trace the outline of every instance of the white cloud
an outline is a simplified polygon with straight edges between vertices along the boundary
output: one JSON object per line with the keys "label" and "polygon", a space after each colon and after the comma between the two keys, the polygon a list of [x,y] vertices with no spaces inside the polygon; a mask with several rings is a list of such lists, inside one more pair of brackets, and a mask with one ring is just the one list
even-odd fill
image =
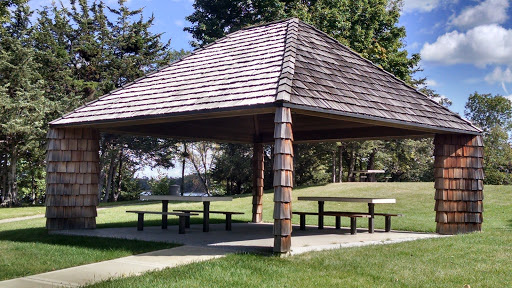
{"label": "white cloud", "polygon": [[505,23],[508,17],[507,12],[508,7],[509,9],[509,0],[487,0],[482,2],[476,6],[465,8],[458,16],[454,16],[450,19],[449,24],[461,28],[465,29],[469,29],[478,26],[490,24],[500,24]]}
{"label": "white cloud", "polygon": [[421,12],[429,12],[436,8],[440,3],[440,0],[404,0],[403,3],[404,1],[403,11],[406,12],[418,11]]}
{"label": "white cloud", "polygon": [[491,25],[485,25],[476,27],[464,33],[453,31],[438,37],[434,43],[425,43],[420,52],[423,60],[447,64],[457,64],[462,63],[475,65],[479,67],[484,67],[490,64],[501,64],[512,65],[512,30],[493,24]]}
{"label": "white cloud", "polygon": [[507,95],[509,96],[504,96],[511,101],[512,101],[512,95]]}
{"label": "white cloud", "polygon": [[434,87],[438,85],[438,84],[435,80],[431,79],[427,79],[425,82],[425,85],[429,87]]}
{"label": "white cloud", "polygon": [[485,79],[487,82],[492,84],[497,82],[506,83],[512,83],[512,72],[509,66],[505,71],[500,68],[502,67],[496,67],[493,72],[487,75],[486,75]]}

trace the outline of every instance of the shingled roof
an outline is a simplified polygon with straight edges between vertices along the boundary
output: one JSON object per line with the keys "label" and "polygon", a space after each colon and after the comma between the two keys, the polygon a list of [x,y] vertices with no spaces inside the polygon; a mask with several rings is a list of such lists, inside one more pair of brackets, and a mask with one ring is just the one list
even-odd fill
{"label": "shingled roof", "polygon": [[97,99],[50,123],[53,126],[69,126],[119,122],[141,119],[167,118],[178,115],[250,109],[283,105],[294,109],[311,111],[408,127],[426,128],[433,131],[478,134],[482,132],[473,125],[403,82],[314,27],[296,19],[287,19],[234,32],[170,65]]}

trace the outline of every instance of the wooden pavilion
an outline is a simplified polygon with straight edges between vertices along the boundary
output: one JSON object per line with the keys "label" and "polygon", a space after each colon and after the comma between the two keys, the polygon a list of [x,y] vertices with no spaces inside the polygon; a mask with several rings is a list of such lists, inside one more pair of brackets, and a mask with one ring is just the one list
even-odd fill
{"label": "wooden pavilion", "polygon": [[434,137],[435,151],[435,188],[437,233],[454,234],[481,230],[483,190],[483,145],[480,130],[473,125],[317,29],[296,19],[288,19],[237,31],[191,54],[176,62],[97,99],[52,122],[48,135],[46,219],[48,229],[72,229],[95,228],[96,207],[98,203],[99,147],[99,132],[242,143],[252,143],[254,148],[254,161],[253,222],[262,221],[263,170],[263,143],[274,143],[274,253],[286,253],[290,250],[292,229],[291,218],[293,155],[292,143],[315,141]]}

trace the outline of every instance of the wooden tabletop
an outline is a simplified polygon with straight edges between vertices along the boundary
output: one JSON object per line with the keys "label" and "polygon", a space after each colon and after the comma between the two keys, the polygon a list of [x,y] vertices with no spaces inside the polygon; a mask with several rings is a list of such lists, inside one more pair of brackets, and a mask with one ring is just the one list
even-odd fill
{"label": "wooden tabletop", "polygon": [[141,197],[140,195],[140,200],[147,200],[166,201],[164,200],[170,201],[174,201],[195,202],[205,202],[226,201],[231,201],[234,199],[231,197],[217,197],[195,196],[188,196],[166,195],[150,195],[146,196],[142,195]]}
{"label": "wooden tabletop", "polygon": [[311,201],[323,201],[328,202],[326,201],[337,202],[353,202],[364,203],[381,204],[390,203],[388,204],[396,203],[396,199],[390,198],[363,198],[343,197],[298,197],[298,200]]}
{"label": "wooden tabletop", "polygon": [[360,170],[358,171],[354,171],[354,173],[367,174],[371,174],[386,173],[385,170]]}

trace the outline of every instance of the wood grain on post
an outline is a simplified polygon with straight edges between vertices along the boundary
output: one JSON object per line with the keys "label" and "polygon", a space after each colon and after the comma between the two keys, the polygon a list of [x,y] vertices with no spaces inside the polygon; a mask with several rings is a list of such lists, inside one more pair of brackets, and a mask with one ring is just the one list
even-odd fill
{"label": "wood grain on post", "polygon": [[263,207],[262,205],[263,201],[264,177],[264,158],[263,143],[254,143],[253,148],[253,157],[252,161],[253,167],[253,198],[252,223],[258,223],[262,221],[262,211]]}
{"label": "wood grain on post", "polygon": [[436,203],[435,205],[437,226],[436,231],[441,234],[451,234],[467,233],[481,230],[483,207],[483,181],[484,177],[483,168],[483,142],[481,136],[469,135],[445,135],[437,134],[434,141],[435,147],[434,153],[435,159],[434,163],[435,185],[435,197]]}
{"label": "wood grain on post", "polygon": [[274,221],[274,253],[286,254],[290,252],[292,227],[291,220],[292,214],[291,205],[293,181],[293,140],[291,110],[288,108],[280,107],[276,109],[275,118],[275,131],[274,136],[275,140],[274,149],[274,163],[273,167],[274,177],[273,181],[274,191],[274,211],[273,215]]}
{"label": "wood grain on post", "polygon": [[96,228],[96,207],[99,203],[98,197],[99,165],[99,134],[97,130],[86,128],[59,128],[48,131],[47,169],[46,184],[46,226],[48,230],[87,229]]}

